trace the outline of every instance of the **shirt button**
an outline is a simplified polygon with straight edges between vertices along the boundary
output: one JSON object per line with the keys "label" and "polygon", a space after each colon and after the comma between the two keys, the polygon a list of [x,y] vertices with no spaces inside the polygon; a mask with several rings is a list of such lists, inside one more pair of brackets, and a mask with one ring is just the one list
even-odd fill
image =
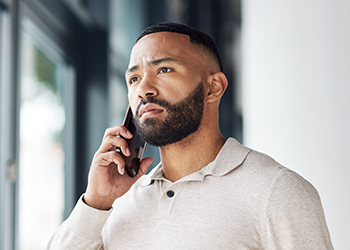
{"label": "shirt button", "polygon": [[170,198],[171,198],[175,195],[174,191],[170,190],[167,192],[167,196]]}

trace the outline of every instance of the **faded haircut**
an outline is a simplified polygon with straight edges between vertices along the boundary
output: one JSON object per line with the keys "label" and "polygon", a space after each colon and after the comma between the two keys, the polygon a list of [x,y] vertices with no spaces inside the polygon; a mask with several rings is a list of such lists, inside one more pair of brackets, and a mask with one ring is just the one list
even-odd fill
{"label": "faded haircut", "polygon": [[170,22],[161,23],[147,27],[139,36],[136,41],[137,42],[142,38],[147,35],[154,33],[163,32],[171,32],[183,34],[188,35],[190,38],[191,43],[196,44],[201,46],[211,54],[215,58],[216,62],[219,67],[220,71],[223,72],[223,66],[221,57],[217,46],[211,37],[205,33],[197,29],[187,25],[183,24],[176,23]]}

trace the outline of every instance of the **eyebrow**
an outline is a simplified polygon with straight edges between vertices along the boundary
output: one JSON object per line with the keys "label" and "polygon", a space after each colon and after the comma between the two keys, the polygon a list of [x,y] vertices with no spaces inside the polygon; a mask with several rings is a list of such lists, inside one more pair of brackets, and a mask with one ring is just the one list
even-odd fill
{"label": "eyebrow", "polygon": [[[148,64],[151,66],[156,66],[164,62],[174,62],[180,64],[178,60],[174,58],[168,57],[164,57],[166,58],[163,58],[151,61]],[[126,74],[129,73],[131,73],[139,69],[139,66],[137,65],[131,67],[126,70]]]}

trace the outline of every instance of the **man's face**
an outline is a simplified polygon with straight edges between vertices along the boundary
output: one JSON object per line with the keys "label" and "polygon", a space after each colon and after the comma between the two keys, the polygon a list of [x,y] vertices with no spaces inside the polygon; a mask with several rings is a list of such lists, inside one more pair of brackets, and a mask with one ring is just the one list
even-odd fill
{"label": "man's face", "polygon": [[142,136],[151,144],[159,146],[167,145],[181,140],[198,129],[203,115],[204,93],[204,86],[203,81],[204,73],[204,62],[202,52],[198,46],[191,44],[188,36],[180,34],[167,32],[161,32],[148,35],[137,42],[133,49],[130,60],[129,67],[126,73],[126,79],[129,91],[129,101],[135,115],[136,121],[136,125]]}

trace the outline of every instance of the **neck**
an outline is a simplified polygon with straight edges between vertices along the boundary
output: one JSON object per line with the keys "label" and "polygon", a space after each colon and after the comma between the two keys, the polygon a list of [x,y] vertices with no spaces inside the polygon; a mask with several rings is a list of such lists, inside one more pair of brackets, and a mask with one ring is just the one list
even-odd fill
{"label": "neck", "polygon": [[200,127],[197,131],[179,142],[171,144],[160,148],[160,153],[164,174],[165,177],[171,181],[174,182],[184,177],[201,169],[214,160],[225,142],[225,140],[218,128],[217,131],[203,130]]}

